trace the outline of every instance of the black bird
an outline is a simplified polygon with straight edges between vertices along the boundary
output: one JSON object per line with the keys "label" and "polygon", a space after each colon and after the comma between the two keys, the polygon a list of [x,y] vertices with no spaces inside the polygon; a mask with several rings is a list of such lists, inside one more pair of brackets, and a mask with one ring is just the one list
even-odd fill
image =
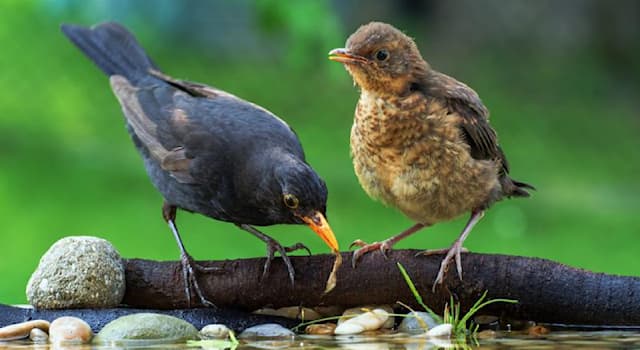
{"label": "black bird", "polygon": [[280,253],[288,269],[290,280],[294,282],[294,269],[286,253],[299,249],[308,249],[300,243],[288,248],[253,227],[280,224],[308,224],[333,251],[338,251],[338,243],[326,219],[327,188],[324,182],[306,162],[302,147],[294,131],[283,121],[265,109],[226,92],[202,84],[175,79],[161,73],[144,51],[132,34],[119,24],[111,22],[89,28],[65,23],[61,28],[64,34],[110,78],[111,87],[122,107],[127,129],[143,159],[146,170],[153,184],[164,198],[163,216],[170,227],[180,248],[187,299],[191,300],[190,285],[203,304],[212,305],[201,293],[194,270],[209,271],[204,267],[196,264],[185,249],[175,223],[177,208],[233,223],[266,243],[267,247],[267,260],[264,267],[265,275],[276,251]]}

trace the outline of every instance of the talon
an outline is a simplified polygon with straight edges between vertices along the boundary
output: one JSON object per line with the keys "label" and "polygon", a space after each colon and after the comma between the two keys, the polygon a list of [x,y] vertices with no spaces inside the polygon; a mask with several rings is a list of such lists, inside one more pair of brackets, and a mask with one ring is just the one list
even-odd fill
{"label": "talon", "polygon": [[203,306],[215,308],[216,306],[205,297],[196,278],[195,270],[199,271],[208,272],[212,271],[217,272],[224,270],[216,267],[205,267],[196,263],[190,255],[186,254],[181,254],[181,260],[183,276],[188,307],[191,307],[191,294],[190,289],[192,288]]}
{"label": "talon", "polygon": [[354,247],[354,246],[363,247],[367,245],[367,243],[359,239],[358,239],[354,241],[350,244],[350,245],[348,249],[350,249]]}

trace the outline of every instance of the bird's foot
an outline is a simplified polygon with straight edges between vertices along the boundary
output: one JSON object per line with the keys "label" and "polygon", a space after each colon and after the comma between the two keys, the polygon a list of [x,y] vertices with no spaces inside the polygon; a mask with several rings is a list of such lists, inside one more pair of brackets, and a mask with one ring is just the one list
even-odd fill
{"label": "bird's foot", "polygon": [[381,242],[375,242],[368,244],[363,241],[358,239],[351,243],[349,249],[355,246],[361,247],[354,251],[352,257],[352,267],[355,268],[359,259],[364,255],[372,251],[379,250],[385,259],[387,258],[387,252],[391,250],[393,243],[388,239]]}
{"label": "bird's foot", "polygon": [[443,283],[445,274],[447,273],[448,268],[451,261],[455,259],[457,272],[460,279],[462,281],[462,276],[461,253],[466,253],[469,251],[462,246],[462,241],[456,240],[452,246],[448,249],[425,250],[416,254],[416,256],[421,255],[430,255],[447,253],[441,262],[439,271],[433,284],[432,291],[435,292],[436,286]]}
{"label": "bird's foot", "polygon": [[217,273],[224,272],[224,269],[216,267],[207,267],[196,263],[190,255],[186,254],[181,254],[181,262],[183,275],[183,279],[185,284],[185,291],[187,299],[188,307],[191,307],[191,287],[199,299],[202,305],[214,308],[217,307],[205,297],[200,287],[196,277],[196,272],[209,273]]}
{"label": "bird's foot", "polygon": [[279,242],[272,238],[268,238],[265,242],[267,247],[267,259],[264,265],[263,269],[263,273],[262,277],[264,278],[267,274],[270,267],[271,263],[275,256],[275,252],[278,252],[282,258],[287,268],[290,280],[293,286],[295,280],[295,271],[290,259],[287,254],[287,253],[299,250],[306,250],[309,255],[311,255],[311,252],[308,247],[301,243],[297,243],[291,246],[287,247],[283,247]]}

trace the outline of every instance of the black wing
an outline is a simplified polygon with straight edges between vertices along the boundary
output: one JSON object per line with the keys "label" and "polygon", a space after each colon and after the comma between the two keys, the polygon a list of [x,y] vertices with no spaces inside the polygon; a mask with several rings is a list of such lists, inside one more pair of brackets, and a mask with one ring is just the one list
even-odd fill
{"label": "black wing", "polygon": [[[135,87],[126,78],[116,75],[111,77],[111,86],[121,105],[130,129],[152,158],[175,179],[182,183],[204,184],[212,182],[211,174],[202,171],[230,166],[235,162],[226,163],[228,158],[235,154],[241,159],[251,148],[259,151],[274,147],[284,148],[304,161],[303,150],[293,130],[283,121],[263,108],[220,90],[205,85],[173,79],[158,72],[154,72],[144,80],[137,82]],[[207,163],[207,166],[193,166],[199,163]]]}

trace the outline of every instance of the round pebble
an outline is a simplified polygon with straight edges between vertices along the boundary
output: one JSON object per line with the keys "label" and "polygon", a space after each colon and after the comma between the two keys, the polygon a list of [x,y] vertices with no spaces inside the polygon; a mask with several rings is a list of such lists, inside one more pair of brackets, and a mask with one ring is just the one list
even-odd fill
{"label": "round pebble", "polygon": [[30,340],[35,343],[45,343],[47,342],[49,337],[47,333],[41,329],[39,328],[34,328],[30,331],[29,338]]}
{"label": "round pebble", "polygon": [[202,339],[225,339],[229,336],[230,330],[226,325],[222,324],[210,324],[203,327],[199,332]]}
{"label": "round pebble", "polygon": [[398,328],[398,331],[411,334],[414,333],[423,333],[430,329],[435,328],[438,324],[428,312],[419,312],[411,312],[404,317]]}
{"label": "round pebble", "polygon": [[37,328],[47,331],[49,330],[50,324],[47,320],[33,320],[31,321],[14,324],[0,328],[0,341],[14,340],[19,339],[27,338],[29,335],[32,329]]}
{"label": "round pebble", "polygon": [[241,338],[263,338],[267,337],[271,338],[292,337],[295,335],[292,331],[278,324],[271,323],[253,326],[246,329],[238,336]]}
{"label": "round pebble", "polygon": [[93,336],[90,326],[83,320],[79,318],[66,316],[55,319],[51,324],[49,330],[49,338],[52,343],[77,344],[82,344],[89,343]]}
{"label": "round pebble", "polygon": [[338,324],[334,332],[337,335],[358,334],[367,331],[380,329],[389,318],[388,312],[382,309],[375,309],[361,314],[338,323]]}
{"label": "round pebble", "polygon": [[334,323],[324,323],[322,324],[316,324],[308,325],[305,329],[305,333],[311,335],[333,335],[337,325]]}
{"label": "round pebble", "polygon": [[426,336],[428,337],[439,338],[447,338],[451,336],[453,327],[451,324],[445,323],[432,328],[426,332]]}
{"label": "round pebble", "polygon": [[42,257],[37,268],[29,280],[26,291],[28,300],[34,307],[42,309],[87,308],[107,308],[119,305],[124,295],[125,285],[124,265],[118,252],[109,242],[101,238],[85,236],[69,236],[54,243]]}
{"label": "round pebble", "polygon": [[94,340],[95,343],[114,342],[126,340],[161,340],[169,342],[197,339],[199,334],[197,329],[189,323],[181,319],[168,315],[152,313],[138,313],[120,317],[110,322],[102,328]]}
{"label": "round pebble", "polygon": [[[338,325],[347,320],[352,318],[355,315],[359,315],[375,309],[380,309],[385,311],[389,314],[392,314],[394,312],[392,307],[388,305],[368,305],[364,306],[346,309],[343,313],[341,318],[338,321]],[[388,317],[384,324],[380,328],[388,329],[393,328],[396,319],[392,316],[388,316]]]}

